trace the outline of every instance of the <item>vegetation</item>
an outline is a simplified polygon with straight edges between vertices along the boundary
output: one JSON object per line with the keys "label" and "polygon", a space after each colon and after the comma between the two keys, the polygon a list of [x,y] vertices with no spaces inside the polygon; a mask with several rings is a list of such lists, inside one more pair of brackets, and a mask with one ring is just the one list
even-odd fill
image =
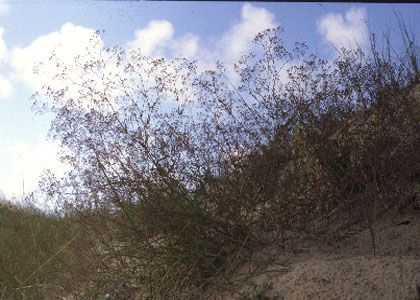
{"label": "vegetation", "polygon": [[[32,210],[3,210],[1,217],[1,282],[5,296],[20,298],[47,298],[51,295],[76,295],[95,299],[108,293],[117,299],[130,299],[136,296],[171,299],[197,296],[209,286],[219,284],[266,241],[261,238],[265,233],[289,230],[316,233],[325,230],[344,230],[352,223],[366,223],[371,229],[373,243],[376,217],[393,209],[418,209],[418,187],[420,183],[420,115],[418,45],[402,26],[406,48],[393,57],[391,43],[380,53],[373,38],[370,52],[344,50],[331,62],[308,53],[305,44],[296,44],[294,51],[287,51],[280,38],[281,28],[266,30],[255,37],[256,50],[234,65],[240,84],[232,84],[225,66],[199,73],[195,62],[179,58],[170,61],[145,57],[137,52],[126,53],[120,49],[109,49],[91,59],[82,58],[72,67],[82,69],[80,82],[71,87],[46,87],[37,99],[43,110],[55,112],[56,117],[51,126],[51,135],[66,147],[62,159],[72,167],[62,179],[46,175],[41,185],[46,195],[58,203],[59,217],[46,215]],[[64,80],[69,74],[69,67],[57,62],[59,79]]]}
{"label": "vegetation", "polygon": [[34,208],[26,207],[19,207],[2,199],[0,207],[0,299],[40,299],[53,298],[60,294],[65,295],[71,293],[75,287],[73,279],[83,266],[83,256],[79,256],[78,252],[84,249],[87,241],[83,241],[84,233],[82,228],[76,224],[53,215],[48,215]]}

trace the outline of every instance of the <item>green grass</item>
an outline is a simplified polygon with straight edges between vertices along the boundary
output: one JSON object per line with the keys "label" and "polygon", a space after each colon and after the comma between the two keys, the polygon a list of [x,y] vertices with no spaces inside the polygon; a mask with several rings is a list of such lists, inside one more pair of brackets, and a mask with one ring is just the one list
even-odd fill
{"label": "green grass", "polygon": [[80,240],[82,233],[73,225],[65,220],[53,215],[48,215],[34,209],[17,207],[3,202],[0,206],[0,299],[47,299],[54,296],[70,294],[70,286],[74,284],[72,274],[76,270],[74,264],[77,260],[77,253],[75,253],[75,246]]}

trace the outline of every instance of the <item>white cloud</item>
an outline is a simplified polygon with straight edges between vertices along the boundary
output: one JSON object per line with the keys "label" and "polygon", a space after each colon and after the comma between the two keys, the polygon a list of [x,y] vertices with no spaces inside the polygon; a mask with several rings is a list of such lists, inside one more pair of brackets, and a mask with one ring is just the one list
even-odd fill
{"label": "white cloud", "polygon": [[172,41],[172,51],[175,55],[180,54],[185,57],[188,58],[194,58],[194,57],[197,53],[199,45],[199,38],[196,36],[192,34],[188,34],[177,40]]}
{"label": "white cloud", "polygon": [[273,14],[264,8],[260,8],[248,3],[243,5],[241,13],[241,20],[235,24],[224,34],[219,43],[221,51],[225,60],[232,62],[238,60],[243,55],[250,51],[252,46],[252,42],[256,34],[266,29],[277,27],[278,25]]}
{"label": "white cloud", "polygon": [[191,58],[195,56],[197,52],[199,43],[199,38],[195,35],[189,33],[181,37],[174,37],[175,33],[173,26],[168,20],[151,20],[146,27],[136,30],[134,39],[126,43],[126,48],[129,50],[140,50],[143,55],[149,56],[154,58],[171,56],[172,57],[180,55],[187,58]]}
{"label": "white cloud", "polygon": [[135,39],[127,43],[126,47],[130,50],[136,49],[140,49],[144,55],[148,56],[156,54],[155,50],[156,51],[160,52],[167,42],[172,39],[174,32],[173,27],[171,23],[165,20],[152,20],[145,28],[139,29],[135,32]]}
{"label": "white cloud", "polygon": [[241,19],[232,25],[229,30],[225,32],[221,38],[216,43],[216,50],[208,49],[202,52],[205,54],[202,56],[200,69],[202,70],[209,67],[214,67],[214,61],[219,60],[226,66],[227,71],[227,75],[233,84],[239,83],[239,76],[233,71],[233,65],[244,55],[252,51],[254,38],[258,33],[267,29],[278,27],[279,23],[275,21],[275,16],[265,8],[260,8],[246,2],[241,9]]}
{"label": "white cloud", "polygon": [[1,167],[7,170],[7,175],[4,173],[0,181],[0,190],[5,193],[7,197],[19,196],[23,194],[23,180],[24,182],[24,189],[26,194],[30,193],[37,187],[38,181],[43,170],[49,169],[58,176],[61,176],[68,168],[58,160],[58,154],[59,146],[53,143],[47,141],[43,141],[35,145],[20,143],[11,143],[1,145],[0,153],[3,158],[7,158],[7,165]]}
{"label": "white cloud", "polygon": [[[13,88],[12,84],[11,84],[10,80],[4,77],[0,74],[0,99],[5,98],[11,95]],[[3,37],[4,31],[4,29],[0,27],[0,60],[4,60],[7,59],[8,53],[8,51]],[[2,9],[1,7],[2,3],[0,1],[0,14]]]}
{"label": "white cloud", "polygon": [[11,95],[13,88],[12,84],[11,83],[9,80],[0,75],[0,99],[5,98]]}
{"label": "white cloud", "polygon": [[214,67],[214,62],[218,60],[224,63],[228,68],[228,73],[233,77],[233,64],[237,62],[242,56],[252,50],[252,42],[256,34],[266,29],[276,27],[279,25],[275,20],[275,16],[266,9],[257,7],[246,2],[241,9],[241,19],[235,23],[220,37],[215,39],[214,45],[203,46],[196,35],[189,33],[181,37],[175,37],[175,31],[171,23],[166,20],[155,20],[150,22],[146,27],[139,29],[135,32],[135,39],[126,43],[126,48],[130,50],[136,49],[140,49],[144,55],[148,55],[154,57],[173,57],[180,54],[187,58],[194,58],[198,60],[200,70]]}
{"label": "white cloud", "polygon": [[324,39],[332,44],[336,49],[340,50],[341,48],[354,49],[359,47],[363,49],[367,45],[368,39],[368,29],[366,24],[367,16],[366,10],[363,8],[352,8],[346,12],[344,17],[342,14],[328,14],[318,21],[318,31],[323,35]]}
{"label": "white cloud", "polygon": [[10,10],[10,6],[7,0],[0,0],[0,14],[5,14],[9,12]]}
{"label": "white cloud", "polygon": [[[64,95],[55,100],[65,101],[72,98],[74,105],[80,108],[94,109],[102,105],[108,105],[102,100],[106,98],[112,102],[124,92],[116,87],[116,82],[128,80],[128,76],[123,66],[119,64],[117,58],[105,50],[103,40],[94,30],[70,23],[66,23],[57,31],[38,37],[25,47],[12,49],[10,57],[11,65],[15,72],[14,76],[26,82],[36,91],[45,92],[47,88],[55,92],[63,91]],[[49,97],[43,100],[51,101],[55,99]],[[92,89],[97,93],[92,93]]]}
{"label": "white cloud", "polygon": [[[40,90],[44,84],[50,85],[54,84],[54,88],[65,87],[68,85],[68,81],[58,80],[54,77],[58,72],[57,63],[62,64],[67,66],[66,78],[77,80],[80,76],[81,69],[80,67],[83,63],[83,57],[86,61],[95,57],[99,52],[103,45],[101,38],[95,34],[94,30],[80,26],[73,25],[72,23],[66,23],[59,30],[39,37],[26,47],[13,49],[11,52],[11,64],[18,77],[21,78],[36,90]],[[42,66],[37,73],[33,70],[42,62]],[[80,61],[76,58],[80,56]],[[51,55],[54,51],[55,55]]]}
{"label": "white cloud", "polygon": [[[6,58],[7,54],[7,49],[6,45],[4,41],[3,35],[4,33],[4,29],[0,27],[0,60]],[[0,8],[1,10],[1,6],[0,4]]]}
{"label": "white cloud", "polygon": [[233,66],[243,55],[247,54],[253,50],[253,40],[258,33],[265,30],[278,27],[279,23],[275,20],[275,16],[265,8],[261,8],[248,3],[246,3],[242,6],[241,13],[241,18],[232,24],[228,30],[220,37],[214,39],[213,45],[207,47],[203,47],[196,51],[197,55],[199,71],[215,68],[215,62],[219,61],[224,64],[227,70],[227,75],[233,84],[238,83],[239,77],[233,70]]}

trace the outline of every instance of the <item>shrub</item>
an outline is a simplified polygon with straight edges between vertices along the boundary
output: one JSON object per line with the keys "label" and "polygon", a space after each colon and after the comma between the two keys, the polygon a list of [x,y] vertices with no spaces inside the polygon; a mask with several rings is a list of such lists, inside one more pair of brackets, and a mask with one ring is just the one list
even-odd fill
{"label": "shrub", "polygon": [[220,63],[216,69],[198,73],[195,63],[179,58],[170,61],[147,58],[136,52],[127,53],[118,49],[106,49],[98,59],[75,61],[74,67],[57,62],[59,80],[65,80],[72,67],[82,71],[77,94],[72,91],[73,86],[62,88],[46,87],[42,95],[48,99],[47,108],[57,114],[50,130],[66,149],[63,160],[73,168],[61,179],[46,177],[43,189],[61,204],[62,212],[85,226],[91,234],[93,250],[87,253],[97,265],[96,272],[89,274],[86,287],[92,287],[94,295],[109,293],[118,296],[125,291],[149,293],[151,297],[176,298],[186,291],[197,291],[234,270],[235,266],[261,245],[259,238],[261,231],[292,229],[297,230],[319,229],[344,214],[348,222],[367,218],[372,225],[376,214],[394,207],[409,207],[418,180],[420,162],[415,150],[419,148],[419,98],[412,91],[418,84],[418,48],[410,37],[405,59],[399,61],[379,53],[374,44],[370,54],[360,50],[344,51],[332,62],[308,54],[305,44],[298,44],[290,53],[282,44],[279,28],[263,31],[255,37],[256,50],[234,65],[241,82],[237,88],[230,82],[224,67]]}

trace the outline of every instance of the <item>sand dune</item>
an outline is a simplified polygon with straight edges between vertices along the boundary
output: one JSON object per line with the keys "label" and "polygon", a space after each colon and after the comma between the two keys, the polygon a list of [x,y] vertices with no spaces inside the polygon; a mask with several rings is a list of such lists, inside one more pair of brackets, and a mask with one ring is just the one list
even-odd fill
{"label": "sand dune", "polygon": [[376,256],[373,255],[370,231],[354,228],[352,232],[338,239],[334,236],[325,235],[315,238],[308,236],[289,237],[284,251],[279,245],[272,245],[259,252],[257,257],[272,257],[272,261],[261,268],[253,275],[249,272],[255,269],[256,263],[246,265],[239,272],[235,283],[228,287],[228,292],[214,292],[207,298],[220,299],[396,299],[420,299],[420,213],[388,216],[376,223]]}

